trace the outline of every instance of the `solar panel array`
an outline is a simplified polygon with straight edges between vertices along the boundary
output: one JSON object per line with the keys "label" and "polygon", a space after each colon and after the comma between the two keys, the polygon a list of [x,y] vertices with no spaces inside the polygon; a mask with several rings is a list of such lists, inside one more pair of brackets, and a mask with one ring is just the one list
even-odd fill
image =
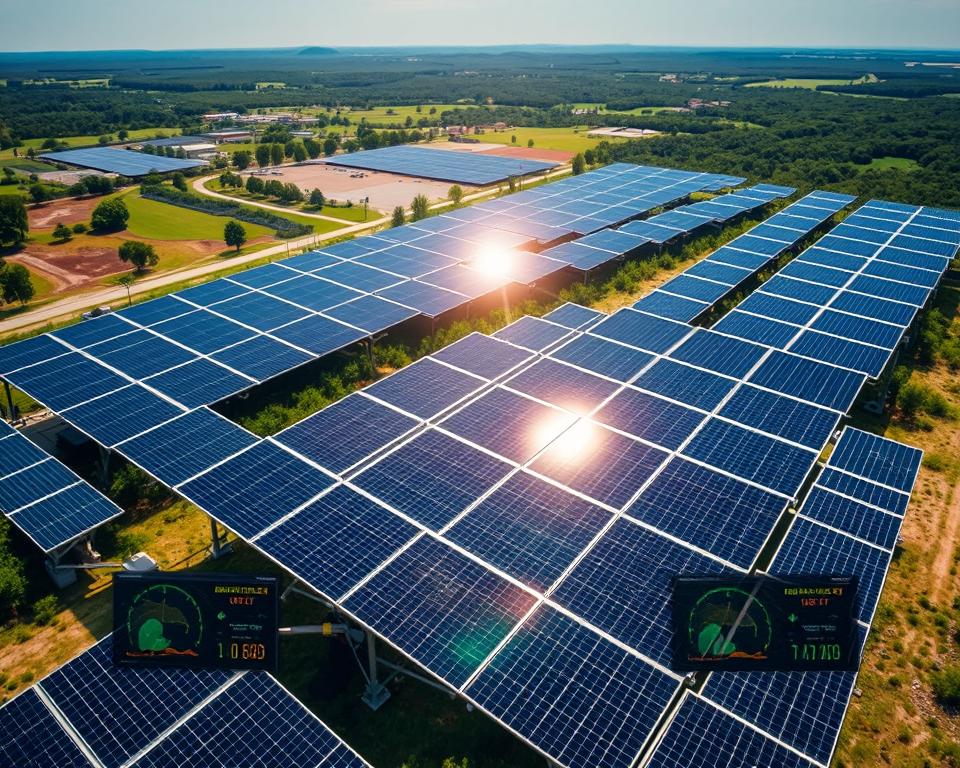
{"label": "solar panel array", "polygon": [[960,212],[874,200],[867,203],[796,258],[716,324],[717,330],[862,372],[875,379],[883,372],[919,310],[923,307],[960,247]]}
{"label": "solar panel array", "polygon": [[[755,275],[853,201],[853,197],[830,192],[814,191],[718,249],[634,304],[635,308],[663,317],[688,322],[707,311],[718,302]],[[713,209],[713,205],[724,198],[675,209],[681,211],[697,208],[705,214]],[[786,191],[791,188],[777,188]]]}
{"label": "solar panel array", "polygon": [[363,768],[368,765],[268,673],[177,670],[168,668],[118,668],[112,662],[112,636],[108,636],[0,708],[0,764],[14,766],[57,766],[61,768],[117,768],[121,766],[203,768],[268,764],[320,768]]}
{"label": "solar panel array", "polygon": [[543,173],[557,167],[559,163],[490,154],[485,152],[463,151],[430,148],[410,145],[400,145],[333,156],[323,160],[324,164],[360,169],[400,174],[417,177],[481,186],[502,182],[513,176],[520,177],[536,173]]}
{"label": "solar panel array", "polygon": [[202,161],[167,157],[108,147],[67,150],[40,154],[40,159],[58,163],[63,163],[131,177],[144,176],[152,172],[163,173],[194,168],[206,165]]}
{"label": "solar panel array", "polygon": [[48,552],[74,540],[93,528],[121,514],[122,510],[57,460],[46,453],[12,427],[0,420],[0,511],[44,551]]}
{"label": "solar panel array", "polygon": [[[616,223],[718,181],[715,175],[619,164],[541,187],[238,273],[46,334],[0,348],[0,376],[55,411],[103,445],[113,447],[203,405],[211,404],[417,316],[433,317],[514,282],[529,284],[567,267],[571,263],[515,249],[538,238],[551,239]],[[550,225],[533,221],[549,217]]]}

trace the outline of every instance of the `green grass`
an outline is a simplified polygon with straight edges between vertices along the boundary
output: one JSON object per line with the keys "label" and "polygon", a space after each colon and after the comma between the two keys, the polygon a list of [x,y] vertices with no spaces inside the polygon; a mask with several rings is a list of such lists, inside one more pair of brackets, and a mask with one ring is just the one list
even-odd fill
{"label": "green grass", "polygon": [[[305,215],[317,213],[335,218],[341,219],[346,222],[359,223],[364,221],[362,206],[344,207],[324,206],[320,212],[307,206],[301,205],[288,205],[276,199],[262,195],[252,195],[243,190],[238,190],[234,188],[224,188],[220,183],[218,178],[213,178],[203,184],[204,188],[234,198],[240,202],[257,202],[285,209],[282,214],[274,210],[270,211],[298,222],[314,226],[315,233],[322,233],[336,230],[342,225]],[[367,217],[367,221],[373,221],[383,215],[378,211],[370,207]]]}
{"label": "green grass", "polygon": [[[170,128],[159,127],[155,128],[134,129],[128,131],[127,142],[139,139],[153,138],[156,134],[161,133],[168,137],[181,134],[180,128]],[[71,147],[98,145],[99,135],[83,135],[85,136],[54,137]],[[45,138],[25,139],[21,146],[16,149],[22,156],[30,147],[39,152],[47,150],[40,150]],[[0,151],[0,160],[13,158],[13,148]],[[115,141],[117,140],[116,132],[110,134]],[[52,170],[52,166],[44,166],[48,170]]]}
{"label": "green grass", "polygon": [[570,105],[571,109],[599,109],[599,113],[633,115],[654,114],[664,112],[675,111],[678,107],[664,106],[652,106],[638,107],[627,110],[608,110],[605,104],[601,103],[591,103],[583,102]]}
{"label": "green grass", "polygon": [[54,166],[24,157],[12,158],[8,158],[0,159],[0,168],[9,167],[27,174],[36,172],[37,173],[47,172],[55,170]]}
{"label": "green grass", "polygon": [[[587,129],[584,125],[580,127],[552,128],[534,128],[520,127],[497,133],[489,132],[475,136],[480,142],[502,144],[509,146],[526,147],[529,139],[534,139],[534,148],[547,149],[574,152],[581,152],[587,149],[594,148],[602,139],[587,137]],[[517,144],[511,144],[511,136],[517,136]],[[611,139],[608,136],[607,141],[623,141],[628,139]]]}
{"label": "green grass", "polygon": [[[149,239],[164,240],[223,240],[224,227],[229,218],[195,211],[166,203],[142,198],[135,192],[122,196],[130,212],[128,229],[132,234]],[[243,222],[248,239],[264,236],[273,236],[273,231],[265,227]]]}
{"label": "green grass", "polygon": [[850,80],[833,79],[796,78],[790,78],[786,79],[778,79],[761,82],[756,82],[748,83],[745,87],[752,88],[758,87],[777,88],[795,88],[815,90],[820,86],[832,86],[849,85],[854,82]]}
{"label": "green grass", "polygon": [[896,169],[911,172],[919,170],[921,166],[916,161],[911,159],[892,156],[885,156],[887,157],[876,158],[872,160],[870,164],[866,166],[866,169],[877,170],[883,170]]}

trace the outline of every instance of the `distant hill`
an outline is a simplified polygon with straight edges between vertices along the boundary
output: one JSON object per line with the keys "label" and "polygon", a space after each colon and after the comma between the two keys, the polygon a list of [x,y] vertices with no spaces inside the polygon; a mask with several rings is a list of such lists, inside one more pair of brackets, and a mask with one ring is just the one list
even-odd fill
{"label": "distant hill", "polygon": [[316,46],[310,46],[312,47],[307,47],[299,51],[297,55],[305,56],[330,55],[339,53],[336,49]]}

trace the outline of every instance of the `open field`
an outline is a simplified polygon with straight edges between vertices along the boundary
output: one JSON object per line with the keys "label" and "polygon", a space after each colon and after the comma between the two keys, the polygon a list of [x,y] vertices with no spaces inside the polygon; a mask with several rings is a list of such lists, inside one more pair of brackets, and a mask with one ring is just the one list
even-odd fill
{"label": "open field", "polygon": [[[166,136],[175,136],[181,133],[179,128],[161,128],[128,129],[127,141],[152,138],[159,134]],[[83,136],[53,137],[71,147],[98,145],[99,135],[85,135]],[[33,148],[38,152],[45,151],[41,149],[44,138],[24,139],[21,146],[16,148],[19,154],[25,155],[28,149]],[[10,159],[14,158],[13,148],[0,150],[0,160]],[[46,165],[45,170],[51,170],[53,166]],[[111,136],[116,141],[116,133]]]}
{"label": "open field", "polygon": [[[519,127],[496,133],[489,132],[471,137],[486,143],[493,143],[511,146],[526,147],[529,140],[533,139],[534,147],[577,153],[596,147],[602,139],[589,138],[586,134],[588,129],[586,125],[579,127],[546,128],[526,127]],[[629,141],[629,139],[607,139],[614,142]],[[511,140],[515,135],[517,140],[515,144]]]}
{"label": "open field", "polygon": [[888,157],[874,158],[866,168],[873,170],[881,170],[896,169],[909,172],[919,170],[921,166],[914,159],[889,156]]}
{"label": "open field", "polygon": [[[214,178],[203,184],[206,189],[233,197],[240,201],[247,201],[271,204],[289,209],[293,215],[298,211],[308,214],[318,214],[342,220],[346,222],[357,223],[365,220],[364,211],[362,205],[355,205],[351,207],[324,205],[320,211],[306,203],[288,205],[277,199],[258,194],[250,194],[246,190],[230,187],[224,188],[220,183],[218,178]],[[371,207],[367,211],[366,220],[373,220],[379,216],[380,212]],[[322,220],[303,218],[318,224],[323,224]]]}
{"label": "open field", "polygon": [[607,110],[605,103],[591,102],[578,102],[569,106],[574,109],[587,109],[589,110],[598,109],[601,114],[649,115],[665,112],[673,112],[678,111],[679,107],[673,106],[652,106],[638,107],[627,110]]}
{"label": "open field", "polygon": [[791,78],[777,79],[761,82],[746,83],[747,88],[759,87],[782,88],[800,88],[814,90],[821,86],[855,85],[880,82],[875,75],[867,74],[860,78],[851,80],[833,79],[799,78]]}
{"label": "open field", "polygon": [[[127,229],[130,233],[146,239],[167,240],[222,240],[224,226],[230,219],[226,217],[216,216],[175,206],[162,202],[146,199],[135,192],[122,195],[131,214]],[[273,231],[265,227],[241,221],[246,231],[248,239],[273,236]]]}

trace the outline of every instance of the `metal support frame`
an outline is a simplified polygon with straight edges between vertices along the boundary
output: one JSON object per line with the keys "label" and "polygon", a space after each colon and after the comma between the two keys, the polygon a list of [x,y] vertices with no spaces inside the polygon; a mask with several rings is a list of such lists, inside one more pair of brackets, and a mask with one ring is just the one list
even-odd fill
{"label": "metal support frame", "polygon": [[360,699],[373,711],[378,710],[390,697],[390,690],[378,679],[376,644],[374,635],[369,631],[365,630],[367,649],[367,659],[368,667],[366,688]]}
{"label": "metal support frame", "polygon": [[18,419],[18,417],[14,403],[13,404],[12,391],[9,383],[5,379],[3,380],[7,403],[8,411],[8,418],[11,423],[15,423]]}
{"label": "metal support frame", "polygon": [[109,489],[110,483],[111,451],[103,446],[99,446],[100,458],[100,487],[105,490]]}
{"label": "metal support frame", "polygon": [[210,517],[211,539],[211,545],[210,550],[211,558],[215,560],[226,554],[229,554],[232,550],[230,544],[223,542],[220,536],[216,520]]}

